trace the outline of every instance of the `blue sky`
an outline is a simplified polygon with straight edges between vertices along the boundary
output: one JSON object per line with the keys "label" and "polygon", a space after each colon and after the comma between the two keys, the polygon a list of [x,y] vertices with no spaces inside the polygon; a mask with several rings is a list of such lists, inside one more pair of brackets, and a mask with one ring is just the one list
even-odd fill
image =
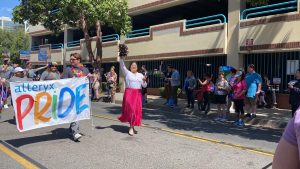
{"label": "blue sky", "polygon": [[18,0],[0,0],[0,17],[3,16],[9,17],[12,18],[12,11],[15,6],[19,5],[20,1]]}

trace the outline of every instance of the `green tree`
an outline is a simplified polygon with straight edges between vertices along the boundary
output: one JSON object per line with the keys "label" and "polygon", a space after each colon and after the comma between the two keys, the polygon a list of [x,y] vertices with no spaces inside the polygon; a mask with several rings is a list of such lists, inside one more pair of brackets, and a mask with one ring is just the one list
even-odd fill
{"label": "green tree", "polygon": [[[3,51],[9,51],[11,60],[15,60],[19,58],[20,49],[21,50],[29,50],[29,35],[23,31],[25,30],[24,29],[20,29],[16,31],[9,31],[0,29],[0,48],[1,56]],[[2,59],[0,59],[0,60],[2,63]]]}
{"label": "green tree", "polygon": [[[13,20],[20,23],[27,21],[32,25],[36,25],[40,23],[46,28],[56,33],[57,33],[63,30],[65,24],[70,26],[79,28],[83,31],[89,56],[89,61],[96,67],[101,66],[102,60],[102,35],[101,26],[106,25],[111,27],[118,33],[125,34],[131,30],[131,19],[128,15],[128,5],[127,0],[22,0],[20,5],[16,6],[13,11]],[[97,50],[95,58],[91,45],[91,37],[88,30],[93,27],[96,31],[96,46]]]}

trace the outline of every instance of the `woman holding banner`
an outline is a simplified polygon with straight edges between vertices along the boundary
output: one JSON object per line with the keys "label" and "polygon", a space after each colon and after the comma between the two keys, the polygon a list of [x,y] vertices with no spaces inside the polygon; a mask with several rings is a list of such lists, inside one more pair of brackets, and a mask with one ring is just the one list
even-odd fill
{"label": "woman holding banner", "polygon": [[[63,78],[77,78],[87,76],[91,76],[88,69],[81,64],[81,58],[80,54],[76,53],[72,53],[70,56],[70,59],[71,67],[66,68],[64,71]],[[73,136],[74,141],[78,141],[82,136],[79,132],[79,123],[77,122],[72,122],[70,125],[70,129],[69,127],[70,132]]]}
{"label": "woman holding banner", "polygon": [[120,66],[125,77],[125,83],[126,87],[125,92],[123,98],[122,109],[122,113],[119,119],[122,122],[129,122],[130,126],[128,133],[131,137],[133,134],[137,134],[137,132],[134,128],[134,126],[139,126],[141,125],[142,117],[142,95],[141,91],[142,87],[146,87],[147,85],[145,77],[140,73],[138,73],[138,67],[136,63],[135,62],[131,63],[130,67],[130,71],[127,69],[124,63],[124,57],[127,56],[127,46],[123,45],[119,45],[120,59]]}

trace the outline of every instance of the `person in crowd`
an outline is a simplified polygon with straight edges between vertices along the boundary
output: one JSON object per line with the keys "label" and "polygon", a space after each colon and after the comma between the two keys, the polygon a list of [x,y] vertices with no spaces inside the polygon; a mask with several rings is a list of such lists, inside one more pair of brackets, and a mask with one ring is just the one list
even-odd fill
{"label": "person in crowd", "polygon": [[[143,74],[146,79],[147,84],[149,84],[149,76],[148,72],[146,68],[146,65],[142,65],[141,69],[141,73]],[[142,91],[143,103],[147,103],[148,102],[147,97],[147,86],[146,88],[142,87]]]}
{"label": "person in crowd", "polygon": [[115,103],[115,97],[117,85],[117,73],[115,71],[115,67],[113,66],[109,69],[111,70],[107,73],[106,74],[106,79],[108,84],[109,94],[111,97],[111,102],[114,103]]}
{"label": "person in crowd", "polygon": [[295,74],[296,81],[293,82],[288,84],[288,87],[290,91],[289,100],[289,102],[291,106],[292,113],[292,117],[294,117],[296,110],[299,108],[300,104],[300,69],[298,69]]}
{"label": "person in crowd", "polygon": [[92,87],[94,100],[99,101],[100,97],[99,89],[100,87],[100,73],[99,69],[95,68],[94,67],[92,77],[91,79],[92,83],[91,85]]}
{"label": "person in crowd", "polygon": [[[51,80],[56,80],[60,79],[61,76],[57,68],[58,66],[59,65],[55,62],[51,62],[47,64],[49,65],[48,66],[47,70],[45,70],[42,74],[40,78],[40,81]],[[27,77],[31,79],[32,76]]]}
{"label": "person in crowd", "polygon": [[5,92],[6,92],[4,88],[6,85],[6,79],[5,78],[1,78],[0,76],[0,87],[1,85],[0,92],[0,98],[1,96],[0,101],[0,118],[1,120],[2,107],[3,107],[2,103],[3,97],[6,97]]}
{"label": "person in crowd", "polygon": [[198,109],[202,108],[201,109],[201,111],[204,111],[206,116],[210,110],[210,106],[211,102],[210,95],[212,91],[213,93],[214,87],[214,85],[212,81],[212,74],[208,73],[206,73],[204,77],[206,79],[202,82],[199,78],[198,81],[202,86],[201,90],[203,94],[203,104],[200,105],[200,108],[198,104]]}
{"label": "person in crowd", "polygon": [[[69,78],[75,78],[84,77],[86,76],[91,77],[91,74],[90,74],[88,69],[82,64],[81,63],[81,55],[77,53],[72,53],[70,56],[70,60],[71,66],[65,69],[64,72],[63,77],[64,79]],[[79,123],[77,122],[72,122],[70,125],[70,129],[69,127],[70,132],[73,136],[74,141],[78,141],[82,136],[79,132]]]}
{"label": "person in crowd", "polygon": [[48,65],[35,69],[32,68],[32,63],[28,61],[29,62],[26,62],[25,76],[26,76],[31,79],[34,79],[36,76],[36,72],[37,72],[44,69],[49,68]]}
{"label": "person in crowd", "polygon": [[214,90],[215,101],[217,105],[218,111],[218,116],[214,119],[217,121],[225,122],[227,120],[226,118],[227,98],[229,85],[227,81],[224,76],[224,73],[220,71],[219,76],[215,85],[215,92]]}
{"label": "person in crowd", "polygon": [[124,63],[124,57],[127,55],[123,53],[125,52],[120,52],[124,54],[124,56],[120,55],[120,67],[125,77],[125,92],[123,98],[122,109],[122,113],[119,117],[118,119],[123,123],[127,122],[131,125],[130,126],[128,133],[131,136],[138,133],[137,132],[134,127],[136,126],[140,126],[142,121],[142,95],[141,91],[142,87],[146,87],[147,85],[146,80],[142,74],[138,72],[138,67],[136,63],[136,62],[131,63],[130,68],[130,70],[127,69]]}
{"label": "person in crowd", "polygon": [[300,167],[300,115],[300,109],[298,109],[295,114],[295,117],[290,120],[277,147],[273,159],[272,168],[275,169],[299,169]]}
{"label": "person in crowd", "polygon": [[169,79],[171,78],[172,74],[172,67],[173,66],[169,65],[167,66],[167,70],[164,81],[165,93],[166,102],[164,103],[165,105],[168,104],[171,96],[172,91],[171,90],[171,81]]}
{"label": "person in crowd", "polygon": [[248,113],[247,114],[248,117],[255,118],[256,116],[257,100],[258,96],[261,91],[262,85],[262,80],[261,76],[257,73],[255,71],[255,66],[252,64],[251,63],[248,67],[248,73],[247,73],[245,78],[247,86],[247,91],[245,101],[245,108]]}
{"label": "person in crowd", "polygon": [[235,123],[235,124],[240,126],[244,126],[244,101],[247,88],[246,84],[245,77],[244,73],[242,71],[238,71],[235,76],[237,79],[237,80],[233,85],[232,87],[233,91],[233,99],[235,106],[236,111],[238,114],[238,119]]}
{"label": "person in crowd", "polygon": [[10,79],[14,72],[12,71],[14,71],[14,67],[12,67],[10,63],[9,64],[8,60],[5,60],[3,65],[0,68],[0,77],[6,79],[6,84],[3,85],[2,96],[1,102],[4,103],[0,106],[2,107],[2,105],[5,109],[9,108],[7,102],[7,98],[9,97],[9,93],[8,86],[9,86],[8,81]]}
{"label": "person in crowd", "polygon": [[236,79],[237,79],[235,75],[236,75],[237,70],[233,68],[230,70],[231,74],[230,72],[230,76],[227,80],[229,84],[229,90],[227,106],[227,114],[231,113],[230,112],[230,110],[233,104],[231,103],[235,103],[233,101],[233,91],[232,87],[236,81]]}
{"label": "person in crowd", "polygon": [[188,71],[187,72],[187,77],[185,78],[184,89],[186,93],[187,97],[187,106],[185,107],[189,108],[194,109],[194,103],[195,99],[194,97],[194,93],[193,93],[196,87],[197,83],[192,71],[190,70]]}
{"label": "person in crowd", "polygon": [[178,71],[179,70],[177,70],[173,67],[171,67],[172,71],[171,79],[170,77],[169,79],[171,83],[171,103],[169,103],[169,106],[172,107],[177,106],[178,99],[177,96],[178,98],[178,93],[177,93],[180,86],[180,75]]}

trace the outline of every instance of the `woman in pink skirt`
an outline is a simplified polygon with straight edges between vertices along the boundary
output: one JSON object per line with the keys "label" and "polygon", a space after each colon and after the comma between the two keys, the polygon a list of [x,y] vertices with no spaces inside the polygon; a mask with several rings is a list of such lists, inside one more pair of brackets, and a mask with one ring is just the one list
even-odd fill
{"label": "woman in pink skirt", "polygon": [[142,117],[142,97],[141,88],[147,86],[146,80],[142,74],[138,72],[138,67],[136,63],[134,61],[130,66],[130,71],[127,69],[124,63],[123,57],[121,57],[120,60],[120,66],[124,74],[125,78],[125,87],[126,87],[123,99],[122,108],[122,113],[119,119],[122,122],[127,122],[131,125],[130,126],[128,134],[133,137],[133,134],[137,134],[137,132],[134,128],[134,126],[139,126],[141,125]]}

